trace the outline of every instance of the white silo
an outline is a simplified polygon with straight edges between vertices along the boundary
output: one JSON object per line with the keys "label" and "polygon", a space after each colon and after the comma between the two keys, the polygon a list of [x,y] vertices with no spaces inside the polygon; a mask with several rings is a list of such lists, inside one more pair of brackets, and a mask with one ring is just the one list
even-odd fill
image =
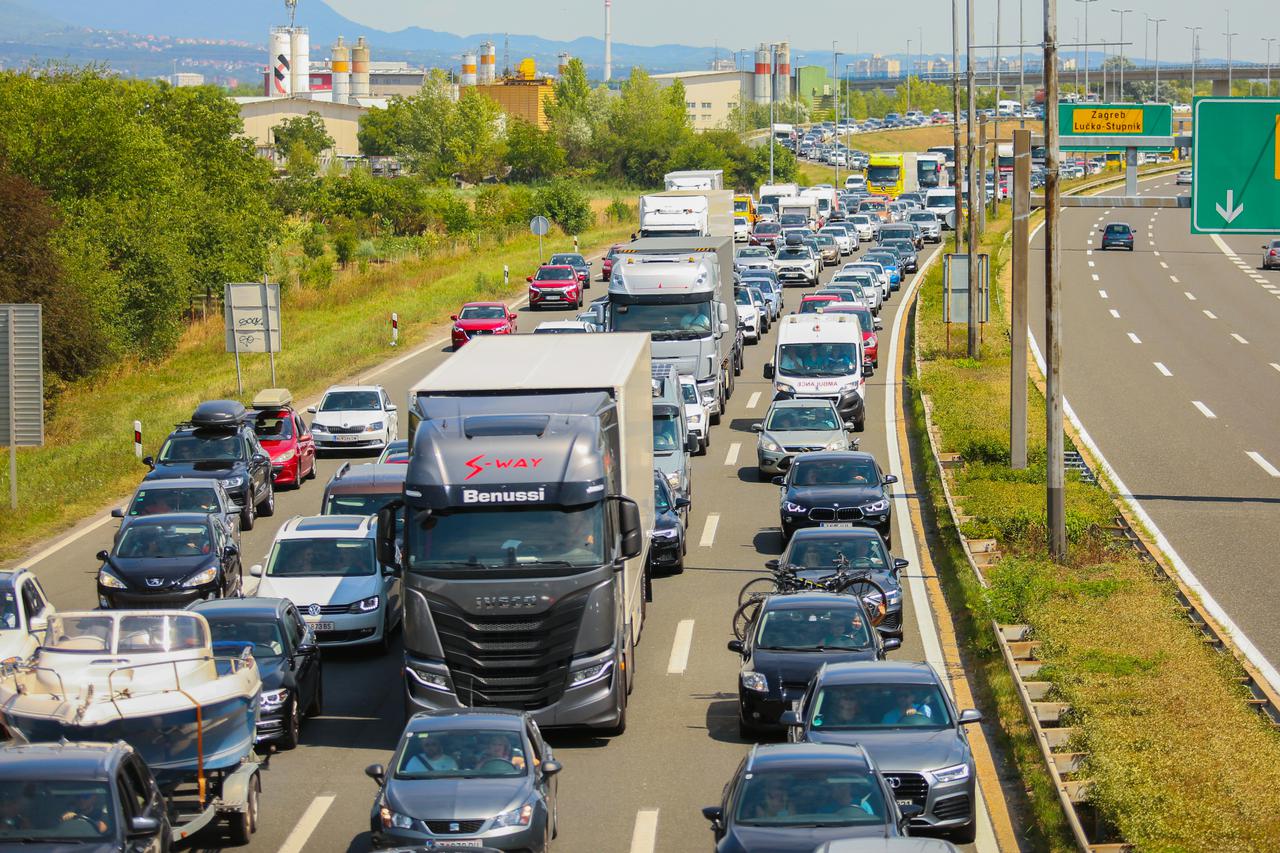
{"label": "white silo", "polygon": [[332,100],[336,103],[348,103],[350,99],[350,84],[351,70],[350,49],[344,42],[343,38],[339,36],[337,42],[333,45],[331,57],[332,81]]}
{"label": "white silo", "polygon": [[268,94],[272,97],[289,97],[292,92],[291,49],[290,29],[286,27],[274,27],[270,29],[269,46],[269,61],[268,66],[270,78]]}
{"label": "white silo", "polygon": [[351,99],[370,97],[370,50],[362,35],[351,49],[352,68],[351,73]]}
{"label": "white silo", "polygon": [[480,48],[480,64],[478,78],[481,85],[493,85],[496,81],[496,46],[491,42],[483,42]]}
{"label": "white silo", "polygon": [[789,42],[784,41],[779,44],[777,51],[777,66],[774,79],[774,98],[780,101],[790,97],[791,89],[791,60]]}
{"label": "white silo", "polygon": [[770,84],[771,67],[769,47],[762,43],[758,46],[755,56],[754,87],[754,99],[757,104],[769,104],[771,89]]}
{"label": "white silo", "polygon": [[563,78],[567,71],[571,56],[565,52],[560,52],[558,56],[557,75]]}
{"label": "white silo", "polygon": [[471,87],[477,85],[478,80],[477,71],[477,58],[475,53],[467,52],[462,55],[461,60],[461,74],[459,80],[459,85],[465,87]]}
{"label": "white silo", "polygon": [[309,94],[310,88],[309,31],[305,28],[293,27],[290,34],[291,40],[292,91],[295,97]]}

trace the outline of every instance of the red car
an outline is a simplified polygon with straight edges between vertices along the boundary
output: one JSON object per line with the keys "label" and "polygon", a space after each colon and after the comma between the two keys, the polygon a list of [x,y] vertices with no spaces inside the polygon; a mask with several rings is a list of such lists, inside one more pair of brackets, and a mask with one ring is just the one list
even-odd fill
{"label": "red car", "polygon": [[292,407],[292,396],[286,388],[265,389],[254,397],[251,405],[254,429],[259,441],[270,456],[274,486],[290,485],[300,487],[302,482],[315,476],[316,448],[311,432],[302,418]]}
{"label": "red car", "polygon": [[516,334],[517,314],[509,310],[505,304],[500,302],[471,302],[465,304],[458,314],[452,315],[453,325],[451,331],[451,339],[455,350],[477,335]]}
{"label": "red car", "polygon": [[749,245],[766,247],[770,249],[776,249],[781,236],[782,226],[775,222],[762,222],[756,222],[754,229],[748,239]]}
{"label": "red car", "polygon": [[820,309],[824,309],[828,306],[840,301],[840,297],[833,294],[811,294],[803,297],[801,301],[798,313],[818,313]]}
{"label": "red car", "polygon": [[616,259],[617,251],[622,247],[616,243],[609,250],[602,260],[601,281],[609,281],[611,277],[612,269]]}
{"label": "red car", "polygon": [[581,307],[583,303],[583,287],[577,271],[574,267],[566,264],[561,265],[545,264],[540,267],[535,275],[525,278],[529,284],[529,302],[531,308],[536,309],[546,306],[571,306]]}
{"label": "red car", "polygon": [[857,305],[850,303],[841,303],[823,308],[825,313],[847,313],[857,315],[860,319],[863,334],[864,354],[864,360],[872,364],[873,368],[878,368],[878,337],[876,333],[876,321],[870,309],[863,305]]}

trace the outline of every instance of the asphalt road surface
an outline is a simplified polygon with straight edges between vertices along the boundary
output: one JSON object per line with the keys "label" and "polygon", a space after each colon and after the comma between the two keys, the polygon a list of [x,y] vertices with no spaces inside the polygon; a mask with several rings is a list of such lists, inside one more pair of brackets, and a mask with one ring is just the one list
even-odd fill
{"label": "asphalt road surface", "polygon": [[[686,569],[681,576],[657,578],[637,658],[637,680],[625,735],[614,739],[554,733],[549,738],[565,768],[559,783],[559,851],[685,851],[709,849],[713,839],[699,808],[714,803],[748,746],[737,735],[735,704],[738,658],[725,649],[738,588],[781,551],[776,488],[756,477],[754,423],[763,418],[771,398],[771,386],[761,375],[776,333],[772,330],[762,343],[747,347],[746,363],[722,423],[713,429],[709,454],[696,458]],[[404,724],[399,643],[388,656],[351,652],[324,654],[324,715],[305,723],[299,748],[273,756],[264,774],[259,829],[249,851],[362,851],[370,848],[369,813],[376,786],[362,772],[368,764],[386,762]],[[115,523],[85,526],[68,543],[45,550],[31,563],[57,608],[93,608],[97,550],[109,547]],[[263,519],[242,539],[245,566],[261,561],[279,524],[294,515],[319,513],[322,487],[344,458],[321,458],[317,480],[297,490],[279,492],[275,517]],[[888,342],[904,299],[897,292],[883,310],[881,369],[868,380],[868,417],[860,448],[874,454],[889,471],[884,404],[887,378],[899,367],[890,363]],[[404,400],[409,386],[449,355],[445,339],[417,353],[400,356],[353,379],[384,384],[394,400]],[[911,586],[906,584],[904,645],[894,659],[925,658]],[[519,330],[527,333],[542,320],[569,317],[573,312],[535,312],[520,310]],[[785,311],[795,310],[803,291],[788,287]],[[205,836],[196,847],[218,848],[219,839]],[[594,280],[586,299],[601,295],[603,284]],[[904,531],[895,528],[894,538],[900,547]]]}
{"label": "asphalt road surface", "polygon": [[[1064,395],[1097,447],[1181,560],[1248,640],[1240,643],[1276,684],[1275,673],[1262,658],[1280,662],[1280,595],[1269,575],[1280,540],[1280,340],[1280,272],[1260,270],[1263,236],[1217,238],[1190,234],[1188,209],[1066,209],[1062,214],[1063,380]],[[1033,244],[1030,290],[1031,329],[1043,352],[1043,234]],[[1135,251],[1100,251],[1100,228],[1110,222],[1129,222],[1136,231]],[[1139,183],[1142,196],[1168,196],[1190,192],[1168,175]]]}

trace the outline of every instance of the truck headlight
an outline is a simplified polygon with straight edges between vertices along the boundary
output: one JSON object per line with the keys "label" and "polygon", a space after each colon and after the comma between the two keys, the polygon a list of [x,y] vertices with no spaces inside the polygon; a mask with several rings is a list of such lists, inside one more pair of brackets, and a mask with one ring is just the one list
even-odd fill
{"label": "truck headlight", "polygon": [[348,608],[349,612],[359,614],[372,612],[378,609],[380,602],[380,596],[375,595],[352,603]]}
{"label": "truck headlight", "polygon": [[931,774],[938,783],[946,783],[962,781],[968,779],[970,774],[968,764],[959,764],[936,769],[931,771]]}
{"label": "truck headlight", "polygon": [[494,818],[492,828],[519,826],[529,826],[534,810],[532,802],[527,802],[517,808],[500,814]]}
{"label": "truck headlight", "polygon": [[277,710],[283,706],[287,700],[289,695],[289,690],[286,688],[276,690],[264,691],[260,694],[260,710],[267,712],[271,712]]}
{"label": "truck headlight", "polygon": [[857,391],[857,383],[848,383],[840,388],[840,392],[839,393],[843,394],[852,393]]}
{"label": "truck headlight", "polygon": [[740,676],[741,683],[744,689],[759,693],[768,693],[768,684],[766,676],[762,673],[751,671],[743,671]]}
{"label": "truck headlight", "polygon": [[569,687],[581,686],[601,680],[608,676],[612,669],[613,661],[607,661],[589,666],[572,673]]}
{"label": "truck headlight", "polygon": [[195,587],[211,583],[218,577],[218,566],[211,566],[196,573],[189,577],[182,585],[187,588]]}
{"label": "truck headlight", "polygon": [[104,587],[116,589],[128,589],[127,584],[112,574],[104,570],[100,570],[98,577],[98,582]]}
{"label": "truck headlight", "polygon": [[418,684],[429,689],[440,691],[448,691],[449,689],[446,677],[440,674],[432,672],[422,671],[410,666],[405,666],[405,673],[412,678]]}
{"label": "truck headlight", "polygon": [[796,392],[794,387],[788,383],[777,382],[775,384],[775,388],[778,392],[790,394],[795,394]]}

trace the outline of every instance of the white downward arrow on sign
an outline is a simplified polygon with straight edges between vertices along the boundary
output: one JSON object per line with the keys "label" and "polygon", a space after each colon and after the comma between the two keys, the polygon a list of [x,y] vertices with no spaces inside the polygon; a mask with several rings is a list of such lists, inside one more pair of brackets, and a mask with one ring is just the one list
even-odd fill
{"label": "white downward arrow on sign", "polygon": [[1234,192],[1230,189],[1226,191],[1226,209],[1220,204],[1214,204],[1217,211],[1227,223],[1231,223],[1245,209],[1243,204],[1233,207],[1234,197]]}

